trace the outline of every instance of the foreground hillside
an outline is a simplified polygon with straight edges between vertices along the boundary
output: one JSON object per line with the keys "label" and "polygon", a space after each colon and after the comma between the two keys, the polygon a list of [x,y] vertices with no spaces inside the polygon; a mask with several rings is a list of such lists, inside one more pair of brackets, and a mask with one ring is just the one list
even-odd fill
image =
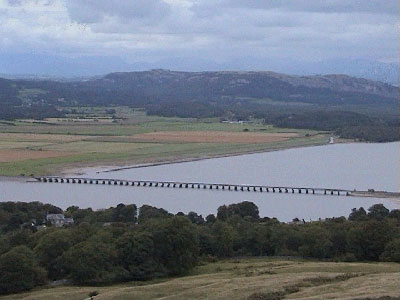
{"label": "foreground hillside", "polygon": [[65,299],[76,300],[88,299],[89,293],[97,291],[99,295],[93,298],[97,300],[144,300],[157,299],[180,300],[186,299],[255,300],[301,299],[351,299],[364,300],[371,299],[392,300],[399,299],[400,271],[400,265],[392,263],[349,263],[315,262],[309,261],[266,258],[254,258],[252,259],[237,259],[203,265],[196,268],[191,275],[163,281],[151,282],[147,284],[141,283],[129,283],[105,287],[58,287],[38,290],[27,293],[0,297],[1,300],[61,300]]}

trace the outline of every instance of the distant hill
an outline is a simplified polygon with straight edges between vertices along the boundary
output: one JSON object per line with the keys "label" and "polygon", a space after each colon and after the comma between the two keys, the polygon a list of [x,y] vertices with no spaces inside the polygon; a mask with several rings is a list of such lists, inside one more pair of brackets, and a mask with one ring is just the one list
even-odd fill
{"label": "distant hill", "polygon": [[[133,103],[138,96],[151,102],[182,101],[194,100],[199,101],[216,101],[228,98],[237,98],[244,97],[260,99],[272,99],[277,101],[315,103],[322,104],[345,104],[394,103],[398,102],[398,88],[385,83],[341,75],[293,76],[271,72],[180,72],[165,70],[150,70],[152,71],[136,72],[110,73],[101,79],[83,82],[78,85],[83,89],[87,90],[99,88],[114,98],[118,92],[123,102],[130,99]],[[122,99],[124,94],[128,99]]]}
{"label": "distant hill", "polygon": [[74,81],[70,82],[43,80],[0,80],[0,102],[7,102],[21,94],[20,90],[41,90],[41,93],[24,94],[25,100],[29,100],[29,96],[37,100],[42,100],[48,103],[56,103],[62,99],[66,103],[101,105],[113,104],[118,105],[137,105],[149,103],[159,103],[181,101],[215,102],[241,98],[270,99],[277,101],[331,105],[350,104],[397,104],[399,99],[399,92],[398,88],[390,84],[342,75],[293,76],[271,72],[232,72],[228,71],[212,72],[181,72],[158,69],[149,71],[112,73],[100,78]]}
{"label": "distant hill", "polygon": [[341,74],[369,79],[397,85],[399,84],[399,63],[385,63],[371,59],[353,58],[335,58],[318,61],[304,61],[293,58],[249,57],[242,55],[240,59],[231,59],[224,61],[217,61],[209,57],[198,58],[173,56],[151,62],[140,61],[128,62],[118,56],[91,56],[71,57],[34,53],[0,53],[0,77],[11,78],[31,78],[35,77],[42,78],[63,78],[86,77],[103,75],[116,71],[142,71],[159,68],[193,72],[210,71],[222,71],[235,70],[240,71],[253,70],[257,71],[270,70],[276,72],[294,75]]}

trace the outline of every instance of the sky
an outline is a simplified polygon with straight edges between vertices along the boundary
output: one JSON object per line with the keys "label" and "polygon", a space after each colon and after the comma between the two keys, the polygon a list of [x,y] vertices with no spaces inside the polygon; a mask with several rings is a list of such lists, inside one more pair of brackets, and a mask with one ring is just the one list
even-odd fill
{"label": "sky", "polygon": [[104,64],[117,68],[125,64],[163,65],[193,62],[197,62],[197,67],[206,66],[212,60],[215,69],[219,66],[238,68],[255,68],[260,61],[279,64],[344,59],[358,59],[398,64],[399,1],[395,0],[120,0],[0,0],[0,68],[2,56],[10,61],[44,59],[51,69],[51,64],[45,58],[73,60],[102,58]]}

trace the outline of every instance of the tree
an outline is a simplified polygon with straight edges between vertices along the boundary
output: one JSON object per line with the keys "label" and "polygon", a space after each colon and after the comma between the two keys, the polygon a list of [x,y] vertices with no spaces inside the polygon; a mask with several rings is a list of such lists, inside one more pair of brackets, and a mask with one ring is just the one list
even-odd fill
{"label": "tree", "polygon": [[218,208],[217,218],[222,221],[227,219],[228,218],[236,215],[242,217],[249,217],[255,220],[259,220],[259,211],[257,206],[253,203],[248,201],[245,201],[240,203],[234,204],[232,204],[228,206],[223,205]]}
{"label": "tree", "polygon": [[38,285],[45,283],[46,277],[46,273],[44,269],[40,268],[34,258],[32,251],[25,246],[19,246],[0,256],[0,294],[14,293],[29,290]]}
{"label": "tree", "polygon": [[189,212],[187,216],[191,222],[197,225],[200,225],[205,223],[204,218],[203,219],[202,215],[198,215],[198,214],[192,211],[190,212]]}
{"label": "tree", "polygon": [[212,226],[212,232],[215,239],[214,244],[215,249],[214,251],[217,256],[224,257],[228,257],[233,255],[233,244],[235,237],[235,232],[232,226],[224,222],[217,220]]}
{"label": "tree", "polygon": [[43,236],[39,241],[37,245],[34,249],[34,253],[41,265],[45,267],[48,273],[49,279],[55,280],[63,278],[65,274],[65,270],[60,266],[60,259],[63,254],[73,245],[73,237],[70,230],[66,229],[58,229]]}
{"label": "tree", "polygon": [[400,209],[394,209],[389,213],[389,217],[391,218],[398,219],[396,220],[400,221]]}
{"label": "tree", "polygon": [[127,275],[122,268],[118,268],[116,263],[117,257],[117,252],[112,244],[96,242],[96,238],[80,243],[69,249],[63,256],[63,263],[65,268],[75,284],[91,284],[110,283],[122,278],[126,278]]}
{"label": "tree", "polygon": [[146,221],[147,220],[155,218],[165,218],[169,216],[171,216],[171,214],[167,211],[161,208],[158,208],[147,205],[142,205],[139,211],[138,223],[142,223]]}
{"label": "tree", "polygon": [[122,204],[118,204],[116,208],[114,210],[113,218],[113,222],[137,223],[137,207],[135,204],[127,205]]}
{"label": "tree", "polygon": [[299,247],[299,251],[302,256],[307,257],[319,258],[319,259],[332,257],[332,248],[333,246],[330,240],[329,232],[321,226],[319,224],[315,225],[311,224],[309,225],[305,225],[302,231],[303,235],[302,245]]}
{"label": "tree", "polygon": [[211,224],[215,222],[216,220],[216,218],[214,214],[209,214],[206,218],[206,223]]}
{"label": "tree", "polygon": [[386,243],[385,249],[381,256],[381,260],[391,262],[396,262],[400,263],[400,238],[397,238],[387,244]]}
{"label": "tree", "polygon": [[193,268],[197,262],[199,251],[199,245],[198,236],[196,228],[186,217],[174,217],[163,219],[156,219],[151,222],[146,223],[146,230],[152,234],[155,247],[155,258],[165,269],[166,274],[171,275],[176,275],[185,273]]}
{"label": "tree", "polygon": [[363,221],[367,219],[367,214],[364,208],[362,207],[361,206],[358,210],[355,208],[353,208],[351,213],[350,214],[348,219],[351,221]]}
{"label": "tree", "polygon": [[129,272],[129,279],[134,280],[145,280],[150,279],[156,276],[156,272],[157,264],[155,260],[154,248],[155,248],[152,236],[148,233],[139,233],[131,231],[127,232],[118,239],[116,243],[119,264]]}
{"label": "tree", "polygon": [[377,220],[382,220],[387,217],[389,216],[389,210],[382,204],[375,204],[368,209],[368,216]]}
{"label": "tree", "polygon": [[349,230],[348,237],[348,249],[355,255],[358,260],[367,260],[378,261],[380,256],[385,249],[385,245],[391,240],[393,235],[393,231],[387,222],[383,221],[378,221],[373,219],[366,222],[361,223],[354,227]]}

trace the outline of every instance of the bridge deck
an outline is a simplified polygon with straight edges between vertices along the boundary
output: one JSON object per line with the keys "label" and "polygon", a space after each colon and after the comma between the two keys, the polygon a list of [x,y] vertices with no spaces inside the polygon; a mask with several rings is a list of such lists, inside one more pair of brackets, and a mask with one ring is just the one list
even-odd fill
{"label": "bridge deck", "polygon": [[47,177],[40,177],[36,178],[39,182],[60,183],[85,184],[105,185],[124,186],[160,187],[158,188],[183,188],[217,190],[226,191],[246,191],[261,192],[284,193],[295,193],[331,195],[344,195],[349,196],[352,191],[344,189],[328,188],[301,187],[287,186],[278,186],[256,185],[240,184],[218,183],[192,182],[170,181],[135,180],[109,179],[90,178],[68,177],[56,177],[51,176]]}

